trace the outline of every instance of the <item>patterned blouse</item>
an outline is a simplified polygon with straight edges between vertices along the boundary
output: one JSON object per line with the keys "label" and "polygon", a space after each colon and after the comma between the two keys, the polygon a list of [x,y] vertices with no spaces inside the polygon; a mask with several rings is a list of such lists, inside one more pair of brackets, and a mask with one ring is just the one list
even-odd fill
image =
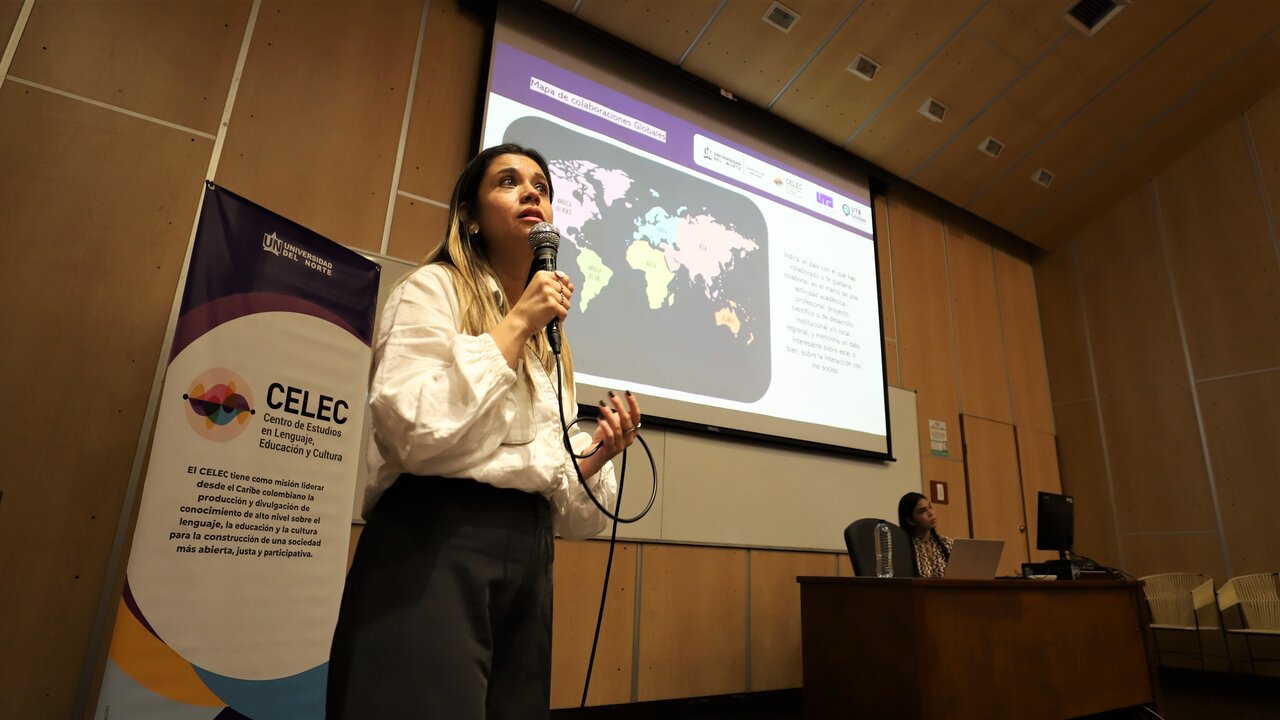
{"label": "patterned blouse", "polygon": [[[919,578],[939,578],[943,577],[947,562],[941,549],[933,539],[931,534],[924,537],[914,537],[913,541]],[[952,539],[939,534],[938,537],[945,547],[948,557],[952,550],[954,543]]]}

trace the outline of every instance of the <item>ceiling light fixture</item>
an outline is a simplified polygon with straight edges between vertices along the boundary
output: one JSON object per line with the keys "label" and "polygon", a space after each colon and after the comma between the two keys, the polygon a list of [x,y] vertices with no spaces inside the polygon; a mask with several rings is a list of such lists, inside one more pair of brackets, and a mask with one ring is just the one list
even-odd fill
{"label": "ceiling light fixture", "polygon": [[784,6],[777,2],[773,2],[762,17],[764,22],[780,30],[785,33],[790,31],[800,17],[797,13]]}
{"label": "ceiling light fixture", "polygon": [[879,70],[881,66],[873,60],[860,53],[847,67],[847,70],[856,76],[866,81],[872,81]]}
{"label": "ceiling light fixture", "polygon": [[993,158],[997,158],[1005,147],[1003,143],[990,136],[989,136],[977,147],[978,151]]}
{"label": "ceiling light fixture", "polygon": [[920,107],[918,111],[921,115],[934,122],[942,122],[947,111],[947,107],[933,98],[928,98]]}

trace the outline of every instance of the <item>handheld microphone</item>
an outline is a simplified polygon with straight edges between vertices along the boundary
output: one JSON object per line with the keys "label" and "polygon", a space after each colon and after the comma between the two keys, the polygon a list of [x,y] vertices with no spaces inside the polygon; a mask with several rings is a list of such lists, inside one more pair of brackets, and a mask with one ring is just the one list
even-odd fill
{"label": "handheld microphone", "polygon": [[[531,228],[529,238],[529,244],[533,252],[533,272],[544,270],[555,272],[556,268],[556,260],[560,238],[559,232],[553,224],[545,222],[539,222]],[[554,354],[559,355],[561,351],[561,338],[558,320],[554,319],[547,326],[546,331],[548,342]]]}

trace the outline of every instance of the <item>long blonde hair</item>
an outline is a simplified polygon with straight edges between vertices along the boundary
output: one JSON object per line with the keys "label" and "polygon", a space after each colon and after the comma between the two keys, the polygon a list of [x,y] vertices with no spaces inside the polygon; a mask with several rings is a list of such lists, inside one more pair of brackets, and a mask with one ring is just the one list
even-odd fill
{"label": "long blonde hair", "polygon": [[[512,305],[488,258],[488,247],[479,233],[473,235],[467,230],[461,207],[476,207],[480,183],[490,163],[499,155],[514,154],[526,156],[538,164],[548,183],[548,200],[552,199],[551,175],[546,160],[538,151],[515,144],[504,144],[485,149],[473,158],[459,176],[452,194],[446,231],[441,246],[424,260],[424,264],[434,263],[444,266],[452,276],[459,300],[462,318],[460,330],[466,334],[479,335],[488,332],[501,321]],[[532,353],[550,375],[554,372],[555,358],[544,333],[536,333],[524,350]],[[561,357],[565,384],[571,396],[573,392],[573,361],[567,338],[563,338]],[[525,362],[526,382],[533,388],[530,362]]]}

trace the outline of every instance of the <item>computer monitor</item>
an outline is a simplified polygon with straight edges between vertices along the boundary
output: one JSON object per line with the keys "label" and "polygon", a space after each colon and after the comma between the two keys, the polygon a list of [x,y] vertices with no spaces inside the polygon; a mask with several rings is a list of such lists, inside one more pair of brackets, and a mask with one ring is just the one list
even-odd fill
{"label": "computer monitor", "polygon": [[1066,553],[1072,549],[1074,522],[1074,500],[1073,496],[1043,492],[1038,492],[1037,530],[1036,547],[1040,550],[1058,550],[1060,559],[1066,560]]}

